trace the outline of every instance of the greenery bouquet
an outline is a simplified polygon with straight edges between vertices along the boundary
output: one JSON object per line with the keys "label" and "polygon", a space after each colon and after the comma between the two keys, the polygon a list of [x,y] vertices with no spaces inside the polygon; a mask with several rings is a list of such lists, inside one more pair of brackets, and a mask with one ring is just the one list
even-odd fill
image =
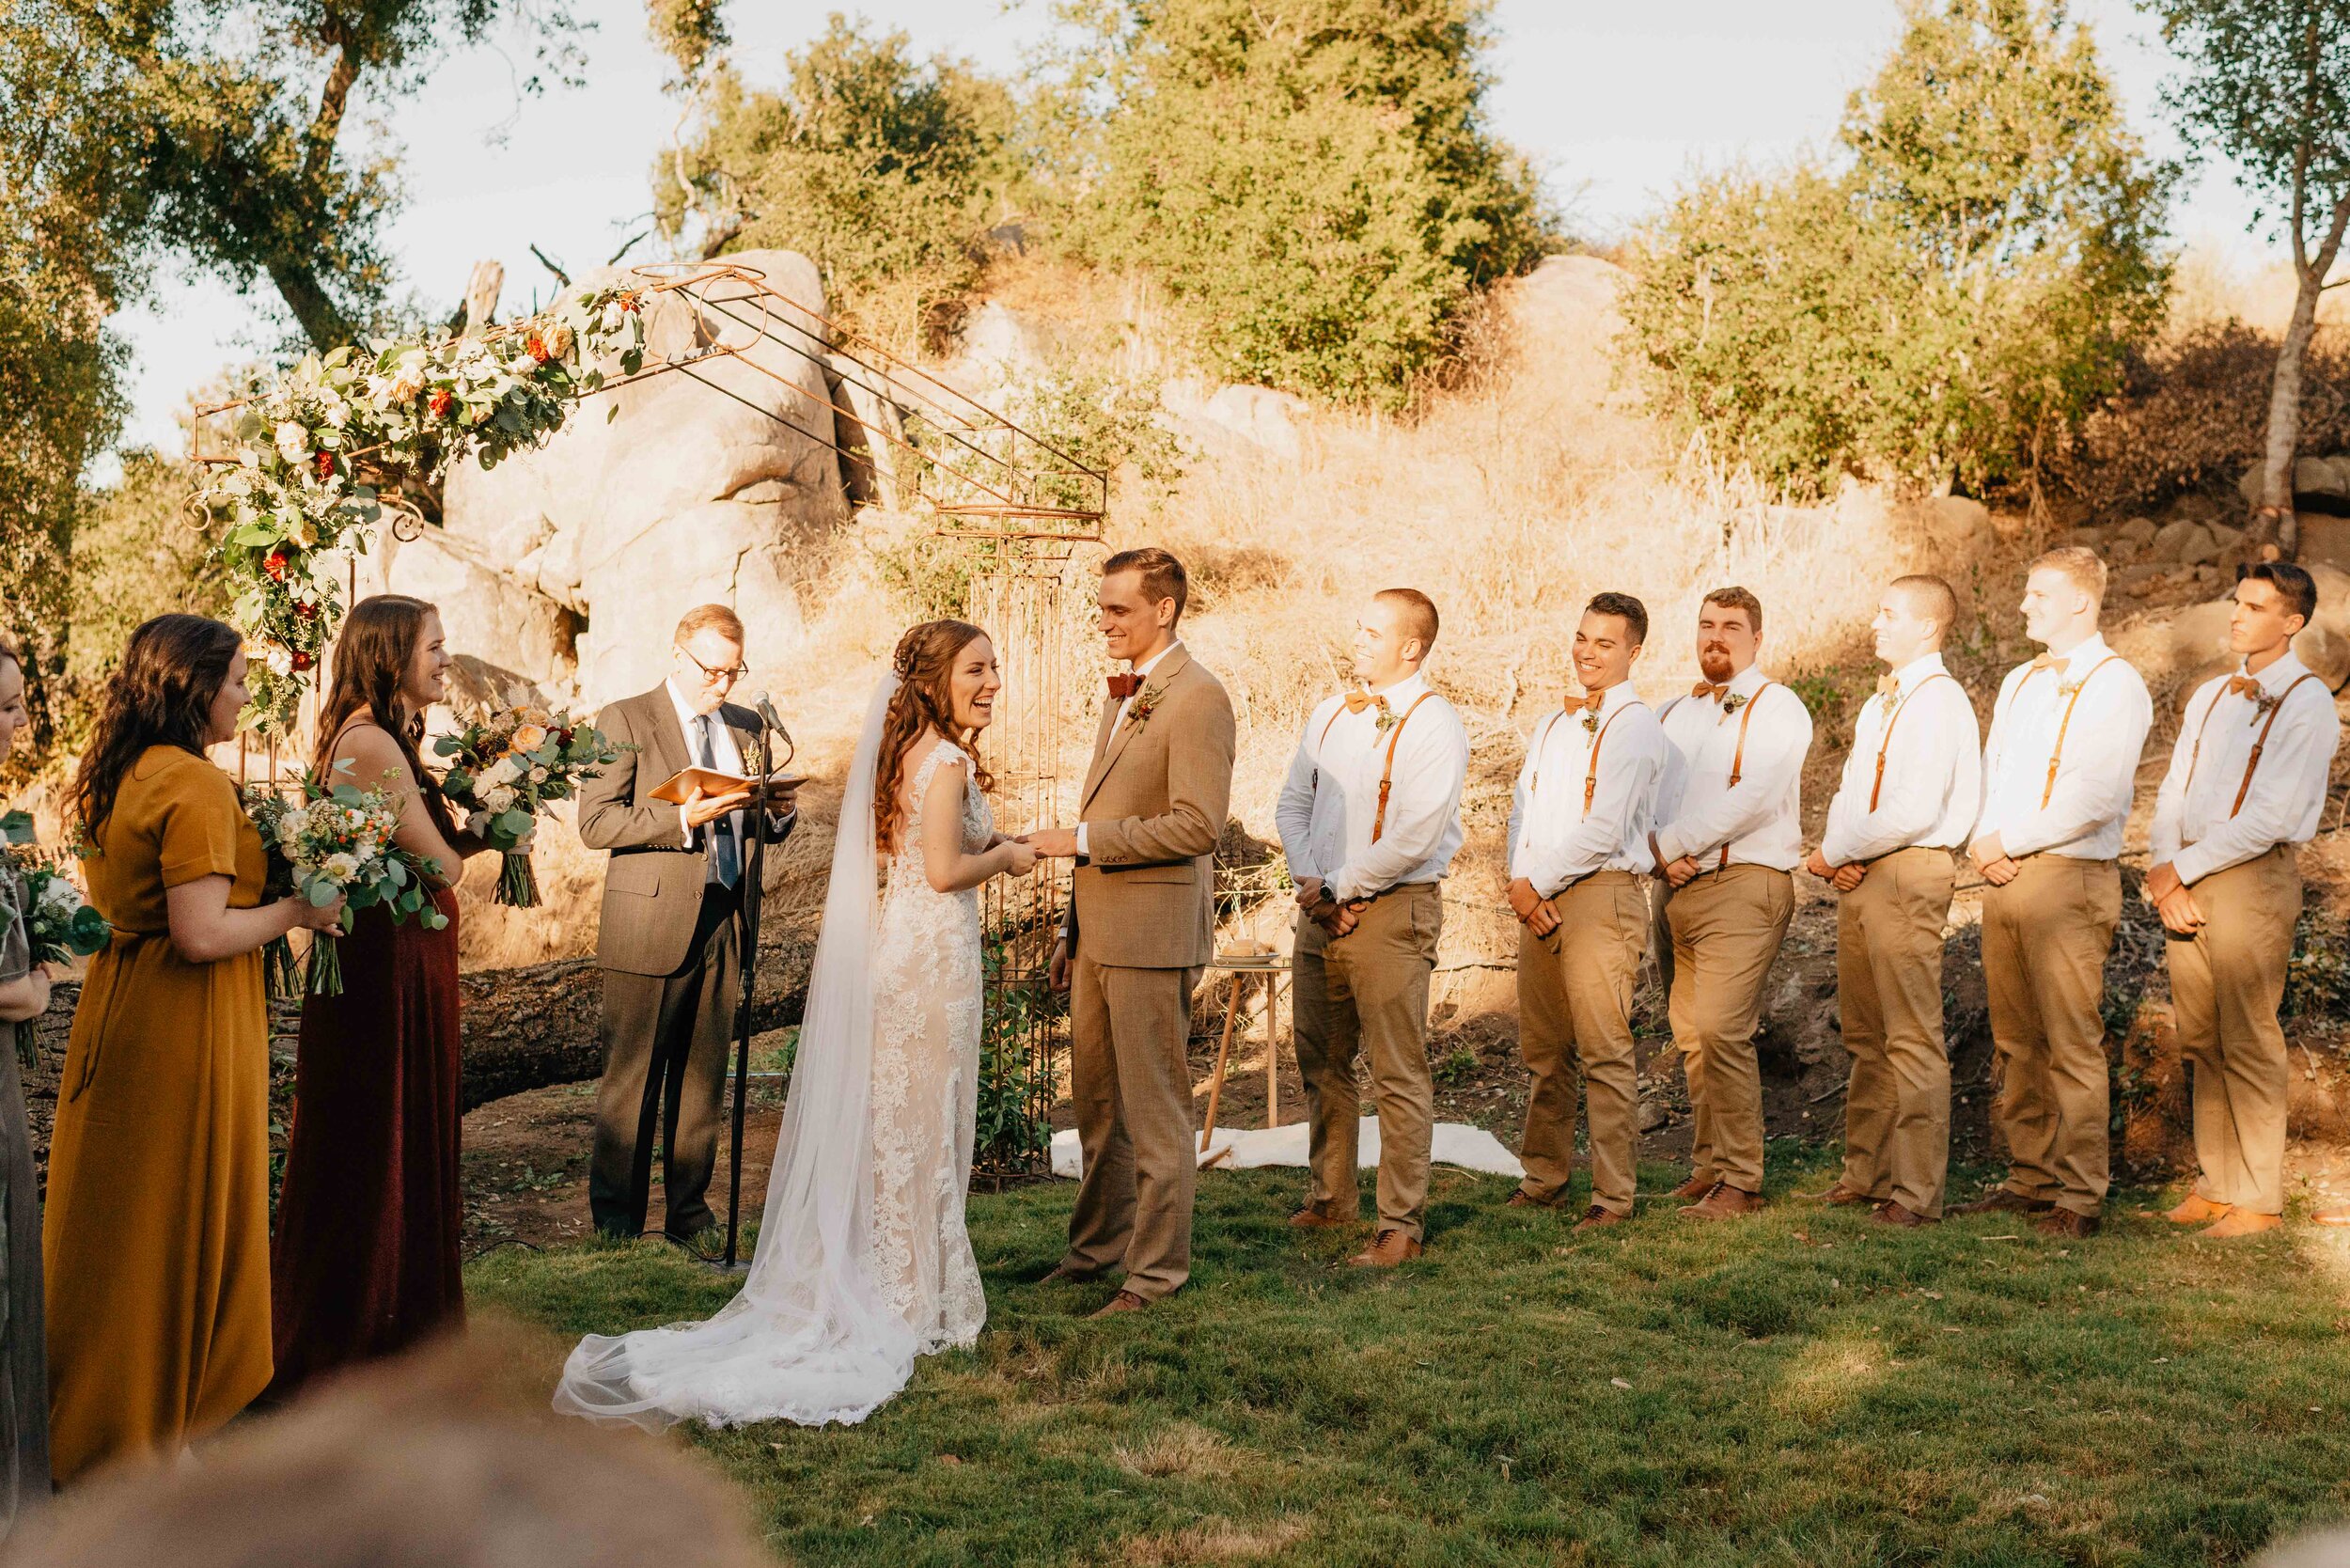
{"label": "greenery bouquet", "polygon": [[[320,908],[341,897],[346,901],[340,930],[352,931],[358,910],[384,904],[396,922],[415,916],[426,930],[441,930],[447,921],[431,898],[423,860],[394,843],[400,806],[386,789],[326,783],[313,771],[301,775],[303,798],[274,817],[274,844],[290,867],[293,891]],[[321,933],[314,942],[309,962],[309,993],[320,996],[341,995],[343,986],[337,934]]]}
{"label": "greenery bouquet", "polygon": [[[38,855],[30,815],[12,810],[0,817],[0,839],[5,840],[8,870],[16,878],[20,891],[20,908],[33,964],[62,963],[96,953],[109,943],[112,933],[110,923],[86,902],[74,883]],[[35,1020],[23,1020],[15,1024],[15,1044],[21,1065],[28,1071],[37,1063],[37,1028]]]}
{"label": "greenery bouquet", "polygon": [[[294,870],[282,846],[280,837],[282,821],[295,804],[273,784],[248,783],[242,792],[246,813],[265,845],[268,866],[264,888],[264,902],[296,892]],[[263,949],[264,968],[268,997],[273,1001],[302,995],[304,979],[287,935],[272,939]]]}
{"label": "greenery bouquet", "polygon": [[495,903],[519,908],[536,907],[540,900],[526,843],[536,819],[555,802],[573,797],[582,780],[592,777],[619,757],[619,748],[592,725],[577,720],[568,712],[515,705],[435,741],[435,752],[451,760],[440,784],[446,797],[464,814],[464,828],[503,854]]}

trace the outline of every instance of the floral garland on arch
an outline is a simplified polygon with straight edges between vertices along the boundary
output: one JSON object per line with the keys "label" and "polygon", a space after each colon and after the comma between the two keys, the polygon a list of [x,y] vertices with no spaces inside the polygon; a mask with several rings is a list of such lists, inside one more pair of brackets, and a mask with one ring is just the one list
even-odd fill
{"label": "floral garland on arch", "polygon": [[468,452],[487,470],[516,450],[538,447],[566,424],[573,401],[605,384],[604,365],[616,357],[621,375],[637,374],[645,350],[640,290],[604,289],[576,292],[542,314],[478,333],[421,341],[379,340],[315,354],[254,385],[232,409],[231,452],[216,465],[196,503],[226,528],[214,551],[236,587],[233,618],[255,648],[245,727],[286,732],[300,695],[344,611],[340,584],[327,554],[341,548],[361,553],[400,484],[432,482]]}

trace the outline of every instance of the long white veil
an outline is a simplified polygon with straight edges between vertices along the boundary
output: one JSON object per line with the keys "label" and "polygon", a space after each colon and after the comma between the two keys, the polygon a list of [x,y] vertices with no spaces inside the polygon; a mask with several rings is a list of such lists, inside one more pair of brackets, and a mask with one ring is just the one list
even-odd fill
{"label": "long white veil", "polygon": [[842,801],[828,892],[793,1071],[752,1267],[741,1294],[711,1319],[614,1336],[588,1336],[572,1352],[554,1399],[556,1410],[599,1421],[660,1429],[689,1418],[720,1426],[779,1419],[810,1425],[859,1421],[907,1384],[916,1356],[916,1336],[875,1290],[866,1259],[872,1207],[870,1080],[874,1032],[870,980],[877,896],[873,794],[881,729],[895,676],[885,676],[872,698]]}

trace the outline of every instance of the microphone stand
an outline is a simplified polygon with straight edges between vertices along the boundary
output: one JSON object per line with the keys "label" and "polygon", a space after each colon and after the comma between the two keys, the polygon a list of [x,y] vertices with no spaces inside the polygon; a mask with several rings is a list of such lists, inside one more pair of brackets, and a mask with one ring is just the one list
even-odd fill
{"label": "microphone stand", "polygon": [[763,864],[769,816],[764,787],[771,770],[771,728],[762,715],[759,730],[756,776],[760,790],[748,815],[756,824],[740,887],[737,913],[740,940],[741,986],[738,1006],[734,1093],[730,1127],[729,1191],[726,1243],[723,1259],[716,1266],[723,1273],[746,1273],[749,1263],[738,1261],[738,1249],[743,1149],[750,1068],[753,1003],[763,887]]}

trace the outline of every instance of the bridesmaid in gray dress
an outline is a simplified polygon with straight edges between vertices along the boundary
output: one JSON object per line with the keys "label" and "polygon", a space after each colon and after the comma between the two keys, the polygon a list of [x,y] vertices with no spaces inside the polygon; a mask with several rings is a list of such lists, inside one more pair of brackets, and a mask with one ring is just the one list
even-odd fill
{"label": "bridesmaid in gray dress", "polygon": [[[0,1539],[8,1536],[24,1513],[51,1496],[42,1289],[41,1217],[29,1126],[16,1050],[0,1038]],[[14,874],[0,869],[0,1024],[39,1017],[50,1004],[50,984],[45,971],[33,965],[20,909],[21,887]],[[5,759],[26,718],[22,667],[12,651],[0,643],[0,759]]]}

